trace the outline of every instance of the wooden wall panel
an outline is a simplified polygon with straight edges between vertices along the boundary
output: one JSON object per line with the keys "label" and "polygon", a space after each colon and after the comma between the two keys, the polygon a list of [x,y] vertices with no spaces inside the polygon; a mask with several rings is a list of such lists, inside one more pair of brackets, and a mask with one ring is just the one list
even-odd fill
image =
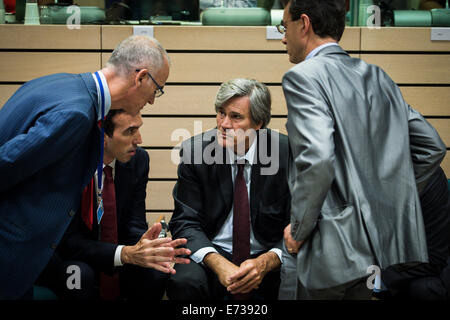
{"label": "wooden wall panel", "polygon": [[9,82],[23,82],[45,75],[62,72],[67,73],[73,73],[94,72],[100,68],[100,53],[59,52],[0,52],[0,77],[0,81]]}
{"label": "wooden wall panel", "polygon": [[147,185],[146,210],[172,210],[174,207],[172,193],[173,188],[176,182],[177,181],[149,181]]}
{"label": "wooden wall panel", "polygon": [[371,64],[379,65],[396,83],[405,84],[450,84],[450,74],[449,70],[450,62],[450,55],[448,54],[437,55],[425,54],[415,55],[417,54],[369,54],[361,53],[361,59]]}
{"label": "wooden wall panel", "polygon": [[[192,26],[154,26],[154,37],[159,40],[166,50],[206,50],[229,51],[246,51],[250,50],[267,51],[285,51],[285,47],[280,40],[266,40],[266,27],[216,26],[204,26],[200,27]],[[102,26],[102,48],[108,50],[113,50],[120,41],[133,34],[133,30],[132,26]],[[360,28],[356,27],[350,27],[345,29],[344,33],[340,42],[342,46],[345,50],[355,51],[359,50],[360,44]]]}
{"label": "wooden wall panel", "polygon": [[407,28],[396,28],[384,27],[379,29],[369,28],[361,28],[361,50],[364,51],[446,51],[450,51],[450,42],[446,41],[431,41],[431,33],[430,28],[411,27]]}
{"label": "wooden wall panel", "polygon": [[149,178],[156,179],[170,179],[177,178],[177,167],[180,159],[179,154],[179,149],[173,149],[169,150],[148,150],[150,158],[150,167]]}
{"label": "wooden wall panel", "polygon": [[406,102],[421,113],[426,116],[446,116],[450,115],[450,87],[401,87],[402,94]]}
{"label": "wooden wall panel", "polygon": [[24,25],[13,24],[9,25],[0,25],[0,49],[68,49],[89,50],[100,49],[101,41],[101,26],[91,25],[82,25],[80,29],[70,29],[63,25]]}

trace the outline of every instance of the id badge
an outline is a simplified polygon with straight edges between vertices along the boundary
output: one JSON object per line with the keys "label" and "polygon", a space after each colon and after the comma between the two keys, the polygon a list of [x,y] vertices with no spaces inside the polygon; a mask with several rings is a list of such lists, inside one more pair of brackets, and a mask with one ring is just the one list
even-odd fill
{"label": "id badge", "polygon": [[99,205],[97,211],[97,220],[98,224],[100,224],[102,217],[104,213],[103,200],[104,199],[100,198]]}

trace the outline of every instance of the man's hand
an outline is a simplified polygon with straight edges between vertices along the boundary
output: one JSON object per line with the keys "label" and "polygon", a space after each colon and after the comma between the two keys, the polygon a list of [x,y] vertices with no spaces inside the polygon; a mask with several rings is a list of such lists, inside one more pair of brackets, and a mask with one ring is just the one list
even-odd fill
{"label": "man's hand", "polygon": [[297,241],[293,239],[291,232],[291,224],[289,224],[284,230],[284,237],[285,245],[287,249],[290,254],[297,254],[300,248],[303,243],[303,241]]}
{"label": "man's hand", "polygon": [[229,277],[227,282],[231,284],[226,289],[233,294],[246,293],[258,288],[263,279],[268,272],[275,269],[281,265],[281,263],[277,255],[273,252],[268,252],[263,254],[254,259],[248,259],[241,264],[238,270]]}
{"label": "man's hand", "polygon": [[184,248],[177,248],[178,246],[186,244],[187,240],[184,238],[173,240],[170,238],[163,238],[157,239],[162,227],[160,223],[156,223],[144,233],[139,241],[133,246],[126,246],[122,248],[121,259],[122,263],[134,264],[142,267],[151,268],[167,273],[175,274],[176,272],[173,267],[173,263],[187,264],[191,261],[188,259],[178,257],[184,255],[191,255],[191,250]]}
{"label": "man's hand", "polygon": [[217,253],[213,252],[206,255],[203,260],[203,263],[212,270],[217,275],[220,282],[224,287],[228,287],[231,283],[228,279],[240,268],[234,264],[224,257]]}

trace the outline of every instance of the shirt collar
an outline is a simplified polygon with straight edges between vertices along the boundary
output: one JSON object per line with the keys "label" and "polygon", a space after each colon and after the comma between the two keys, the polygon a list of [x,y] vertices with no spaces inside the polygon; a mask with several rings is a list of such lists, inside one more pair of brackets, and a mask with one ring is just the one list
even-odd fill
{"label": "shirt collar", "polygon": [[310,52],[305,59],[305,61],[309,59],[314,57],[319,51],[329,46],[333,46],[334,45],[338,46],[338,43],[333,42],[329,42],[324,44],[323,44],[317,47]]}
{"label": "shirt collar", "polygon": [[103,164],[103,168],[107,165],[111,167],[113,170],[114,172],[116,161],[116,159],[112,159],[114,160],[110,163],[105,165],[106,164]]}
{"label": "shirt collar", "polygon": [[233,152],[234,151],[228,152],[227,151],[230,161],[231,164],[235,164],[238,161],[245,159],[248,164],[253,165],[255,161],[254,156],[255,156],[256,144],[256,136],[253,141],[245,155],[238,155]]}
{"label": "shirt collar", "polygon": [[[103,86],[105,99],[105,116],[107,115],[111,107],[111,97],[108,85],[105,77],[101,71],[99,70],[98,72],[102,86]],[[101,96],[100,87],[96,77],[93,73],[92,75],[96,84],[97,91],[98,95],[98,111],[97,109],[98,119],[96,120],[101,120]]]}

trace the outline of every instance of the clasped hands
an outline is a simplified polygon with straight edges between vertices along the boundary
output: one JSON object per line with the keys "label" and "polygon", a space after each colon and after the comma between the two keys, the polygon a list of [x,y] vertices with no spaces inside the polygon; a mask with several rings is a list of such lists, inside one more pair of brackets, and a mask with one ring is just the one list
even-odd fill
{"label": "clasped hands", "polygon": [[245,261],[239,266],[236,265],[217,253],[211,253],[207,255],[203,261],[210,268],[216,273],[220,282],[231,294],[246,293],[258,288],[264,277],[268,272],[277,266],[280,262],[276,254],[272,252],[268,252],[254,259],[249,259]]}
{"label": "clasped hands", "polygon": [[161,223],[156,223],[145,232],[137,243],[133,246],[126,246],[122,248],[121,259],[122,263],[134,264],[143,267],[155,269],[165,273],[173,274],[177,273],[173,267],[175,263],[183,264],[187,264],[191,261],[185,258],[181,258],[180,256],[192,254],[190,250],[186,248],[178,248],[179,246],[187,243],[187,239],[183,238],[173,240],[170,238],[157,238],[162,229]]}

